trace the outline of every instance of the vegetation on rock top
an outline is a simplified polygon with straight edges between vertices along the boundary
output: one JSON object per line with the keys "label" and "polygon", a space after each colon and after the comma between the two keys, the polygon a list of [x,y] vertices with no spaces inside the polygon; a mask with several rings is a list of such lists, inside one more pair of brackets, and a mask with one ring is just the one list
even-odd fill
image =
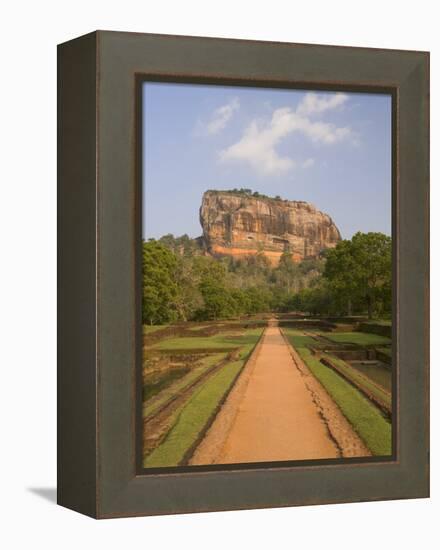
{"label": "vegetation on rock top", "polygon": [[289,201],[288,199],[284,199],[278,195],[273,197],[253,190],[249,188],[235,188],[228,190],[220,190],[210,189],[206,191],[206,193],[217,194],[228,194],[247,197],[250,198],[255,198],[273,200],[281,202],[298,202],[300,203],[305,201]]}

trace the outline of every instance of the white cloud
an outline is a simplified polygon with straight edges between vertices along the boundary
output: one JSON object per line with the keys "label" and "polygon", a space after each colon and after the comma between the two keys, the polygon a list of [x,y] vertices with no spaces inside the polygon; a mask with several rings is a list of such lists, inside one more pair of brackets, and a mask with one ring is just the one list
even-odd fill
{"label": "white cloud", "polygon": [[315,164],[315,159],[311,158],[309,158],[304,161],[303,160],[302,167],[305,168],[309,168],[314,166]]}
{"label": "white cloud", "polygon": [[248,162],[255,170],[266,174],[283,173],[291,169],[294,165],[293,160],[289,158],[280,156],[275,150],[275,146],[289,131],[284,125],[279,113],[275,111],[270,124],[265,128],[259,128],[257,121],[253,121],[245,131],[243,137],[236,143],[220,152],[220,160],[223,161],[235,160]]}
{"label": "white cloud", "polygon": [[215,109],[207,123],[198,122],[197,131],[200,135],[215,135],[225,128],[235,112],[240,108],[239,98],[234,97],[227,103]]}
{"label": "white cloud", "polygon": [[297,113],[305,116],[323,113],[324,112],[342,106],[348,99],[348,95],[341,93],[319,95],[314,92],[309,92],[304,97],[297,108]]}
{"label": "white cloud", "polygon": [[[313,142],[330,145],[353,136],[352,130],[348,127],[338,127],[330,123],[311,120],[310,116],[339,107],[347,100],[347,96],[343,94],[333,94],[328,96],[318,96],[314,93],[307,93],[295,111],[289,107],[278,108],[274,111],[270,120],[263,124],[254,119],[245,130],[240,140],[234,144],[220,151],[219,158],[221,162],[234,161],[246,162],[257,172],[264,175],[282,175],[299,164],[292,158],[280,155],[275,148],[287,136],[296,132],[302,134]],[[314,159],[309,159],[303,167],[311,167]]]}

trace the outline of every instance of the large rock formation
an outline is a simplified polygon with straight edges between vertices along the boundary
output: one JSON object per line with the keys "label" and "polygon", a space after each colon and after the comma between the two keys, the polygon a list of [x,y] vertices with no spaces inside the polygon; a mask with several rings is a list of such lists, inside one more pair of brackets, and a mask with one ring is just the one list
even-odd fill
{"label": "large rock formation", "polygon": [[276,265],[284,252],[290,252],[295,261],[317,257],[323,249],[334,247],[341,238],[339,230],[330,217],[307,202],[282,200],[224,191],[208,191],[204,193],[200,210],[200,220],[203,230],[203,244],[207,252],[216,256],[232,256],[237,258],[255,254],[261,251],[267,256],[272,265]]}

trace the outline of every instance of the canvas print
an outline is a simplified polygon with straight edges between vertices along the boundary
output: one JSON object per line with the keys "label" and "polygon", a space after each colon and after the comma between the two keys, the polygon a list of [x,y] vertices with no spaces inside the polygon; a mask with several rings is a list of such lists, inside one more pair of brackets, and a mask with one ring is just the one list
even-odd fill
{"label": "canvas print", "polygon": [[392,97],[386,94],[142,82],[142,421],[144,469],[158,468],[387,458],[393,455],[394,366],[392,360]]}

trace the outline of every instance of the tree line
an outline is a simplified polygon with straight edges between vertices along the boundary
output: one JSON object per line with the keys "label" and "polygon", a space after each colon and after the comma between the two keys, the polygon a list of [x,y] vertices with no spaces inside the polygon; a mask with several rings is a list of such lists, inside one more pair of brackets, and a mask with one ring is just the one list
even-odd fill
{"label": "tree line", "polygon": [[177,237],[167,235],[158,240],[151,239],[143,242],[143,290],[142,317],[145,324],[165,324],[178,321],[192,321],[214,320],[275,311],[295,311],[318,315],[341,315],[366,314],[370,317],[391,313],[391,238],[381,233],[357,233],[352,239],[342,241],[333,249],[325,250],[319,258],[294,262],[288,250],[282,255],[278,266],[272,267],[262,250],[254,255],[240,259],[228,258],[217,259],[202,254],[197,242],[187,236]]}

